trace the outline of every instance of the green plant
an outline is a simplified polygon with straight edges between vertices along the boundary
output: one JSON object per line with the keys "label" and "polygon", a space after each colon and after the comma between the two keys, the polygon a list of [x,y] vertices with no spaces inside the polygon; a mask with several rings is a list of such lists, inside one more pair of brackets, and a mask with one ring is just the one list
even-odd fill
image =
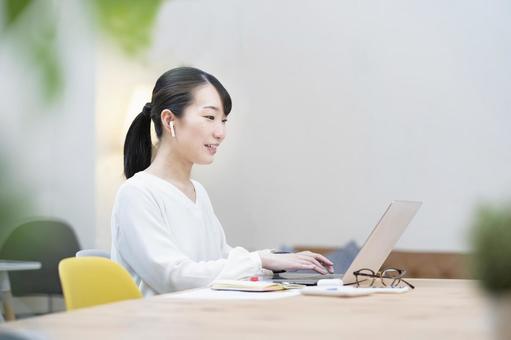
{"label": "green plant", "polygon": [[511,292],[511,204],[508,203],[501,206],[491,205],[486,205],[479,208],[477,214],[472,230],[472,242],[474,251],[473,262],[473,269],[478,279],[480,279],[482,285],[490,294],[499,294],[507,292]]}

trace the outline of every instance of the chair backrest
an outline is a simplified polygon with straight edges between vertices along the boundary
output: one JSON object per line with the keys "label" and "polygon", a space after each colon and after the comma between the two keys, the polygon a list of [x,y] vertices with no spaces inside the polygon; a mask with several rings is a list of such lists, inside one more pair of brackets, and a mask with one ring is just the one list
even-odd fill
{"label": "chair backrest", "polygon": [[63,294],[58,276],[58,264],[61,259],[73,256],[80,248],[77,238],[72,228],[67,223],[57,220],[47,219],[45,220],[35,220],[21,225],[14,229],[12,233],[7,238],[0,252],[0,259],[17,260],[37,261],[42,263],[41,269],[37,270],[9,272],[12,289],[12,294],[16,296],[20,296],[32,294]]}
{"label": "chair backrest", "polygon": [[142,298],[142,295],[129,273],[121,266],[113,261],[102,257],[74,257],[62,260],[59,264],[59,273],[62,285],[67,310],[71,310],[125,300]]}
{"label": "chair backrest", "polygon": [[76,257],[85,257],[90,256],[107,258],[110,259],[110,253],[102,249],[85,249],[81,250],[76,253]]}

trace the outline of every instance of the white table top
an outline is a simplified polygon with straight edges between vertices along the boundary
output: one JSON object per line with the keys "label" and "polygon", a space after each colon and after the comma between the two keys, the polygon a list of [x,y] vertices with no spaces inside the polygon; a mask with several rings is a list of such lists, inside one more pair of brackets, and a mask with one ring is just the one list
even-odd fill
{"label": "white table top", "polygon": [[4,260],[0,259],[0,271],[9,271],[30,270],[34,270],[39,269],[41,268],[41,264],[40,262],[32,261],[22,261]]}

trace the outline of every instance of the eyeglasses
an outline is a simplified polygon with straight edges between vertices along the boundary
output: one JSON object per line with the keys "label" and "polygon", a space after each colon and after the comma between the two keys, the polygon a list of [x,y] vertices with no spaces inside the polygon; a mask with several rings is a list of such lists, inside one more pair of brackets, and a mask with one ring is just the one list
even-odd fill
{"label": "eyeglasses", "polygon": [[363,268],[352,273],[355,275],[357,287],[375,287],[375,281],[380,280],[383,286],[386,287],[396,288],[397,287],[403,287],[402,283],[407,285],[413,289],[415,288],[412,284],[405,280],[403,278],[407,271],[403,270],[394,268],[390,268],[380,271],[376,273],[372,270],[367,268]]}

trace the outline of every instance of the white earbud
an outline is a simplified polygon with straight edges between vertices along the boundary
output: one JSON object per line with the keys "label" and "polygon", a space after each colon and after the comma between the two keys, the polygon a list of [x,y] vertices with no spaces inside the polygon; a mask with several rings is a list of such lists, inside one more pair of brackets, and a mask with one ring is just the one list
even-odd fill
{"label": "white earbud", "polygon": [[174,126],[174,122],[172,121],[170,121],[169,125],[169,129],[170,127],[172,137],[176,138],[174,137],[176,137]]}

